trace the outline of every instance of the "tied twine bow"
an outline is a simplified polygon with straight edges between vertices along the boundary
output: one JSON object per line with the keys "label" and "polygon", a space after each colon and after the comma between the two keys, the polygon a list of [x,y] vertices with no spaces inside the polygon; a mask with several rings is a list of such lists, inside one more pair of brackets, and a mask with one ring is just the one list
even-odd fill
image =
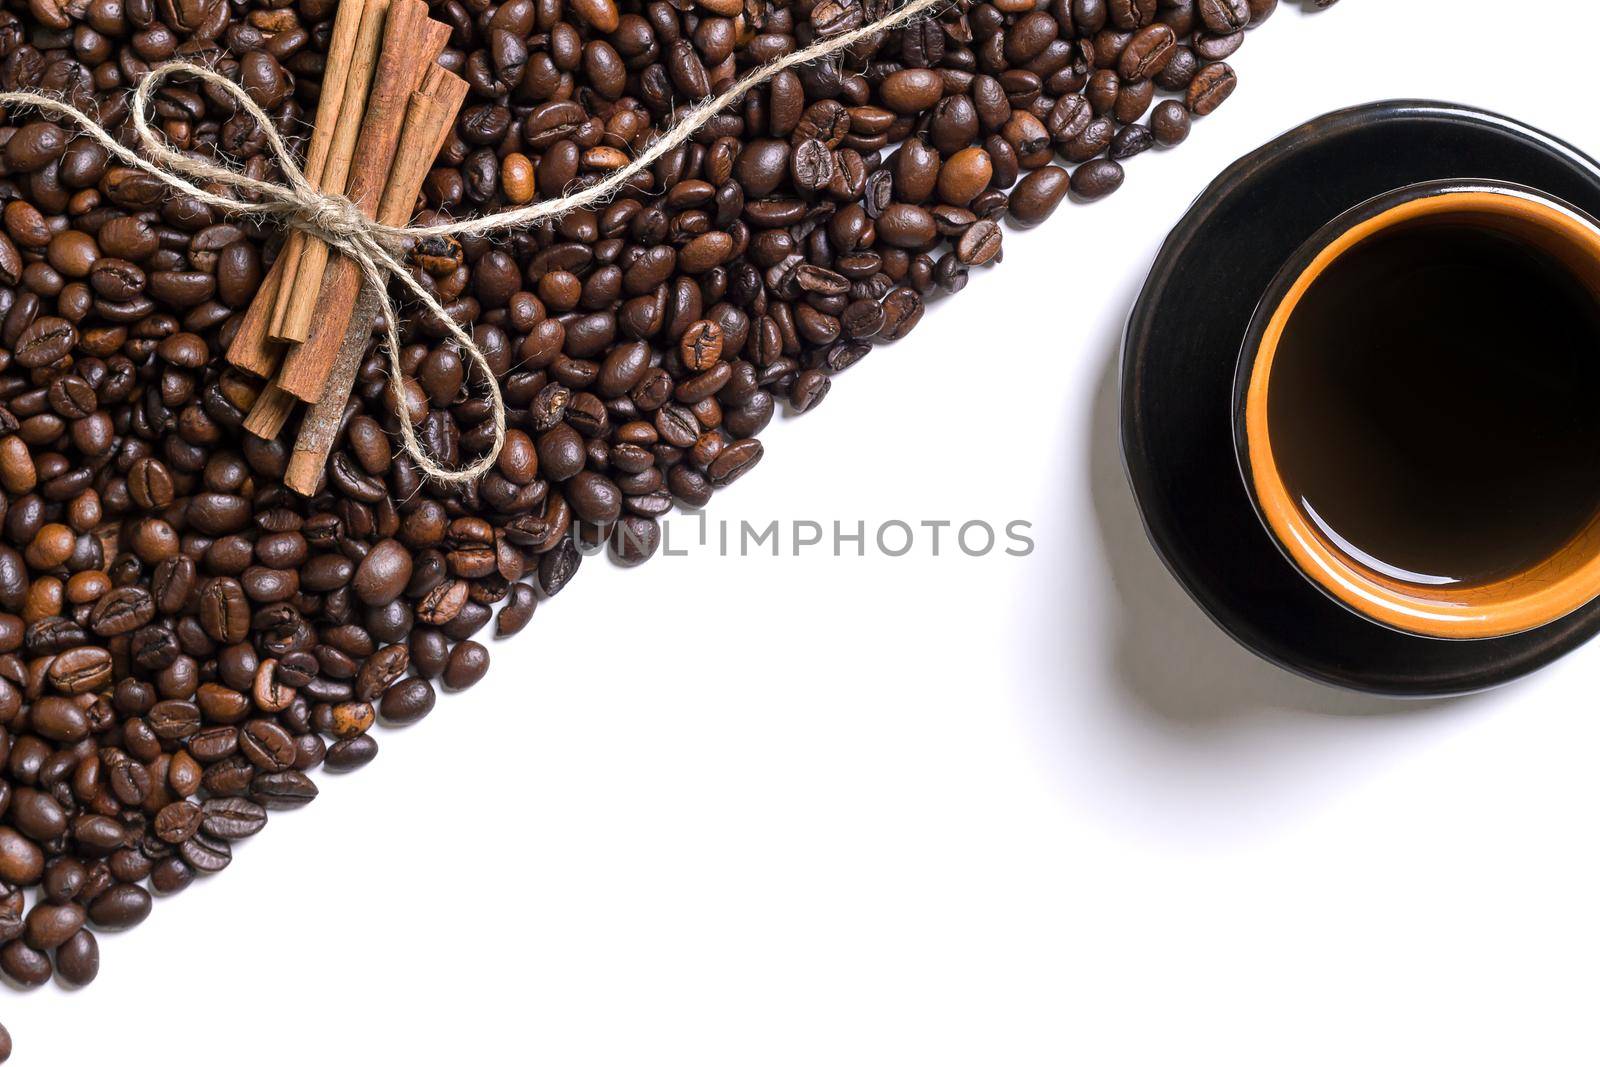
{"label": "tied twine bow", "polygon": [[[437,298],[410,274],[401,259],[408,241],[430,236],[483,235],[525,227],[603,202],[697,132],[717,114],[783,70],[842,52],[858,43],[907,23],[948,0],[910,0],[879,19],[837,35],[826,37],[746,73],[725,90],[690,107],[679,120],[628,164],[586,189],[515,209],[457,222],[425,226],[392,227],[368,218],[345,196],[318,191],[309,182],[269,117],[237,84],[213,70],[182,61],[162,63],[143,76],[133,92],[130,118],[141,154],[127,147],[82,111],[60,98],[24,91],[0,92],[0,107],[27,108],[69,121],[121,162],[147,174],[183,194],[224,213],[264,215],[316,237],[357,264],[382,313],[391,388],[395,389],[403,447],[424,474],[446,484],[475,481],[493,467],[505,441],[506,411],[494,371],[468,332],[455,323]],[[480,374],[488,396],[494,433],[489,452],[455,470],[438,464],[422,447],[405,412],[397,310],[387,291],[390,278],[396,279],[438,320]],[[251,178],[238,170],[170,148],[149,121],[150,97],[169,79],[181,76],[196,79],[228,95],[264,131],[267,147],[285,179],[282,184]],[[227,194],[219,188],[256,198]]]}

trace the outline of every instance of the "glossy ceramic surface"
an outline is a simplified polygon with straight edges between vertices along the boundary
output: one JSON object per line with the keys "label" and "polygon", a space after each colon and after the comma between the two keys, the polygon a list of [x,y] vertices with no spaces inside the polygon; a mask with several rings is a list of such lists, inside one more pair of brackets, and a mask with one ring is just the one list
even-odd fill
{"label": "glossy ceramic surface", "polygon": [[1425,181],[1486,179],[1521,184],[1600,216],[1600,167],[1573,147],[1513,120],[1458,105],[1397,100],[1353,108],[1310,121],[1234,164],[1198,199],[1164,244],[1128,324],[1122,372],[1122,434],[1125,461],[1150,539],[1167,566],[1208,614],[1243,645],[1285,668],[1321,681],[1365,691],[1405,696],[1433,696],[1470,692],[1503,683],[1547,664],[1600,631],[1600,604],[1592,603],[1552,624],[1507,637],[1452,642],[1402,633],[1358,616],[1326,596],[1294,568],[1257,518],[1234,455],[1232,411],[1237,359],[1257,305],[1282,266],[1319,230],[1342,213],[1388,191]]}
{"label": "glossy ceramic surface", "polygon": [[1311,238],[1280,270],[1258,306],[1239,353],[1233,408],[1236,456],[1254,507],[1293,565],[1344,607],[1400,631],[1444,639],[1480,639],[1512,635],[1556,622],[1600,595],[1600,515],[1595,515],[1561,550],[1526,570],[1487,584],[1464,587],[1413,584],[1379,573],[1353,557],[1305,514],[1286,485],[1275,461],[1268,415],[1271,374],[1279,342],[1300,300],[1335,261],[1367,239],[1411,222],[1432,218],[1468,219],[1474,227],[1511,234],[1531,245],[1543,247],[1592,293],[1600,293],[1600,224],[1571,206],[1524,187],[1500,182],[1423,182],[1376,197],[1340,215]]}

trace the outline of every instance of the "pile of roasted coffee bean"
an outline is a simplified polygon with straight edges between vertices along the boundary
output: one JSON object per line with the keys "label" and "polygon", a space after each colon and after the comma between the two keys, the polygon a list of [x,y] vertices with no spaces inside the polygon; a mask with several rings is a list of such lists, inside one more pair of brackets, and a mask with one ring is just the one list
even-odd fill
{"label": "pile of roasted coffee bean", "polygon": [[[322,493],[308,501],[280,486],[289,445],[245,436],[240,423],[261,387],[220,360],[280,238],[249,220],[222,218],[45,121],[14,114],[0,132],[0,972],[18,986],[93,981],[99,965],[95,933],[140,923],[152,902],[228,865],[235,844],[318,794],[310,770],[351,770],[375,756],[374,723],[412,724],[434,708],[436,685],[464,690],[488,669],[481,631],[514,634],[571,579],[590,545],[634,565],[656,552],[659,517],[677,502],[698,508],[761,459],[760,433],[780,406],[804,412],[825,398],[833,375],[916,326],[928,297],[961,289],[971,268],[999,260],[1003,220],[1036,225],[1069,196],[1092,201],[1118,189],[1129,157],[1180,142],[1235,89],[1230,57],[1278,0],[954,0],[933,19],[882,36],[837,62],[779,74],[606,206],[498,240],[430,240],[410,252],[413,271],[474,334],[500,379],[512,426],[496,470],[464,492],[428,484],[395,445],[395,419],[408,417],[432,452],[454,462],[488,446],[490,413],[439,321],[409,321],[398,400],[375,353],[365,365]],[[462,217],[582,187],[621,166],[683,106],[754,65],[887,12],[886,0],[442,0],[432,13],[455,28],[445,60],[473,89],[424,191],[423,218]],[[184,56],[236,76],[286,132],[304,143],[335,0],[6,0],[0,12],[0,85],[60,93],[124,130],[127,87],[154,63]],[[172,143],[272,176],[261,133],[213,92],[173,85],[158,96],[159,123]]]}

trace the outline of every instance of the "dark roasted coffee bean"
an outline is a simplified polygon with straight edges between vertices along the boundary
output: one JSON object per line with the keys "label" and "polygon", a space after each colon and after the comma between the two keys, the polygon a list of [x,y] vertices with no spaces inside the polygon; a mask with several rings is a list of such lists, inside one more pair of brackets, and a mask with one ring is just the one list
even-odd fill
{"label": "dark roasted coffee bean", "polygon": [[[582,558],[570,537],[564,539],[540,557],[538,568],[539,583],[546,596],[552,597],[561,591],[576,571]],[[686,470],[680,466],[674,470]]]}
{"label": "dark roasted coffee bean", "polygon": [[1153,139],[1162,146],[1169,147],[1182,143],[1189,136],[1192,122],[1188,111],[1179,101],[1169,100],[1161,103],[1152,114],[1150,128]]}
{"label": "dark roasted coffee bean", "polygon": [[457,644],[451,651],[443,673],[443,682],[447,688],[458,690],[469,688],[483,677],[488,667],[488,653],[486,648],[477,642],[468,640]]}
{"label": "dark roasted coffee bean", "polygon": [[435,704],[435,694],[431,684],[424,678],[412,678],[398,682],[385,692],[380,700],[379,713],[386,722],[401,725],[413,723],[428,714]]}
{"label": "dark roasted coffee bean", "polygon": [[53,967],[47,953],[34,949],[19,938],[0,947],[0,970],[15,984],[24,988],[34,988],[49,981],[53,973]]}
{"label": "dark roasted coffee bean", "polygon": [[1123,185],[1124,171],[1120,164],[1111,159],[1096,159],[1080,165],[1072,175],[1071,188],[1074,195],[1084,200],[1097,200],[1110,195]]}
{"label": "dark roasted coffee bean", "polygon": [[200,829],[203,817],[199,805],[178,801],[163,807],[156,815],[153,825],[156,836],[168,844],[176,845],[190,838]]}
{"label": "dark roasted coffee bean", "polygon": [[109,889],[94,899],[89,905],[88,914],[89,921],[102,930],[117,930],[128,929],[141,923],[149,914],[151,907],[151,896],[140,886],[132,884],[120,884]]}
{"label": "dark roasted coffee bean", "polygon": [[327,748],[324,766],[331,771],[342,772],[356,769],[370,762],[377,756],[378,743],[371,735],[364,734],[337,741]]}
{"label": "dark roasted coffee bean", "polygon": [[[67,830],[67,820],[61,806],[52,796],[27,787],[19,787],[13,791],[8,817],[16,829],[36,842],[47,842],[58,837]],[[16,763],[16,750],[14,745],[11,762]]]}
{"label": "dark roasted coffee bean", "polygon": [[44,872],[44,853],[36,843],[9,827],[0,827],[0,881],[13,886],[30,886],[38,883]]}
{"label": "dark roasted coffee bean", "polygon": [[238,731],[238,750],[255,766],[268,772],[288,770],[294,764],[294,741],[289,732],[275,722],[267,719],[257,719],[249,722]]}
{"label": "dark roasted coffee bean", "polygon": [[1176,48],[1163,69],[1154,76],[1153,80],[1159,89],[1169,92],[1181,93],[1190,85],[1201,64],[1193,49],[1185,45],[1181,45]]}
{"label": "dark roasted coffee bean", "polygon": [[1221,106],[1236,88],[1237,80],[1233,70],[1226,62],[1215,62],[1200,68],[1187,90],[1186,101],[1188,109],[1197,116],[1206,116]]}
{"label": "dark roasted coffee bean", "polygon": [[298,770],[257,774],[249,786],[251,798],[270,809],[290,809],[304,806],[314,799],[318,791],[314,783]]}
{"label": "dark roasted coffee bean", "polygon": [[1195,0],[1196,13],[1205,29],[1214,34],[1228,34],[1245,29],[1250,24],[1251,12],[1249,0]]}
{"label": "dark roasted coffee bean", "polygon": [[1009,214],[1013,221],[1022,226],[1037,225],[1052,214],[1067,193],[1069,185],[1069,174],[1062,168],[1051,166],[1042,168],[1028,175],[1011,193],[1009,204]]}
{"label": "dark roasted coffee bean", "polygon": [[42,889],[44,899],[53,903],[64,903],[74,900],[83,891],[87,878],[87,872],[84,864],[70,857],[62,857],[52,862],[44,877]]}
{"label": "dark roasted coffee bean", "polygon": [[215,640],[227,644],[239,643],[248,635],[250,622],[250,607],[244,592],[237,580],[227,577],[208,580],[200,589],[200,619],[206,633]]}
{"label": "dark roasted coffee bean", "polygon": [[89,616],[89,625],[95,634],[101,637],[113,637],[131,632],[155,619],[157,605],[150,592],[135,586],[112,589],[99,598]]}
{"label": "dark roasted coffee bean", "polygon": [[537,595],[531,586],[522,582],[512,585],[509,597],[496,619],[496,637],[508,637],[519,632],[531,621],[537,604]]}
{"label": "dark roasted coffee bean", "polygon": [[363,603],[378,605],[390,602],[400,596],[411,578],[413,563],[411,555],[400,542],[392,539],[380,542],[371,549],[356,571],[351,586]]}
{"label": "dark roasted coffee bean", "polygon": [[1134,124],[1123,127],[1114,138],[1110,151],[1111,158],[1120,161],[1134,157],[1153,147],[1156,142],[1150,128],[1144,125]]}
{"label": "dark roasted coffee bean", "polygon": [[1177,36],[1170,27],[1163,23],[1157,22],[1149,25],[1135,34],[1121,53],[1118,70],[1122,78],[1128,82],[1152,78],[1169,63],[1177,46]]}
{"label": "dark roasted coffee bean", "polygon": [[173,855],[160,860],[154,866],[150,879],[152,888],[155,893],[163,896],[175,894],[188,886],[194,880],[194,872],[179,856]]}
{"label": "dark roasted coffee bean", "polygon": [[1154,19],[1157,8],[1157,0],[1105,0],[1106,8],[1112,25],[1122,30],[1131,31],[1148,24]]}
{"label": "dark roasted coffee bean", "polygon": [[262,805],[243,797],[216,797],[204,801],[200,806],[202,816],[201,829],[213,837],[227,841],[236,841],[253,835],[261,830],[267,824],[267,811]]}
{"label": "dark roasted coffee bean", "polygon": [[957,254],[961,262],[968,265],[982,265],[995,261],[1001,251],[1002,233],[997,223],[988,219],[979,219],[962,234],[957,246]]}
{"label": "dark roasted coffee bean", "polygon": [[203,874],[215,873],[223,869],[231,862],[232,856],[231,847],[227,841],[201,832],[196,834],[185,840],[178,847],[178,853],[187,864],[198,873]]}
{"label": "dark roasted coffee bean", "polygon": [[77,342],[78,336],[76,328],[68,321],[50,316],[43,316],[33,321],[16,340],[13,358],[19,366],[30,369],[37,369],[52,366],[65,358]]}
{"label": "dark roasted coffee bean", "polygon": [[55,904],[41,901],[27,912],[23,938],[31,948],[41,951],[54,949],[63,944],[81,929],[87,918],[84,908],[75,903]]}
{"label": "dark roasted coffee bean", "polygon": [[68,983],[80,987],[90,984],[97,977],[99,969],[99,953],[98,944],[92,932],[86,929],[80,929],[56,949],[55,964],[56,973]]}
{"label": "dark roasted coffee bean", "polygon": [[613,529],[610,544],[613,558],[625,565],[631,566],[641,563],[655,554],[660,544],[660,526],[653,518],[630,514],[622,517]]}
{"label": "dark roasted coffee bean", "polygon": [[714,486],[721,488],[736,480],[756,465],[762,457],[763,449],[759,441],[753,438],[736,442],[722,450],[707,469],[707,475]]}

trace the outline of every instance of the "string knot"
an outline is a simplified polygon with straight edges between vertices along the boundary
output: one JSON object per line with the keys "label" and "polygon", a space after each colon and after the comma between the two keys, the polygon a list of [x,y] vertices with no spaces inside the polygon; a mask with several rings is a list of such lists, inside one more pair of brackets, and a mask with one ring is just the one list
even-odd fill
{"label": "string knot", "polygon": [[371,234],[371,221],[345,196],[310,191],[309,195],[302,194],[293,198],[294,206],[290,224],[326,241],[331,245],[348,246],[352,237]]}

